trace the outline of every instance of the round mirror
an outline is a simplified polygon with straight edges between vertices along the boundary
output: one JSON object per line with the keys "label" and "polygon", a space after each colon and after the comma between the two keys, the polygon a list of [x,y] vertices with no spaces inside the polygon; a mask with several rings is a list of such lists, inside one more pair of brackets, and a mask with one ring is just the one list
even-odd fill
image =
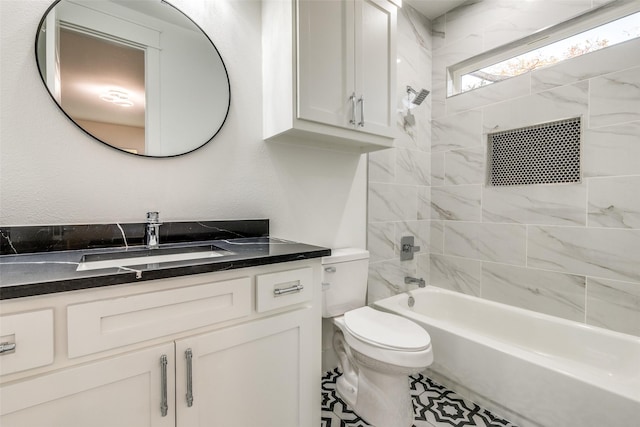
{"label": "round mirror", "polygon": [[163,0],[57,0],[46,12],[40,23],[36,38],[36,58],[41,76],[51,96],[66,115],[83,130],[101,142],[122,151],[147,157],[165,157],[181,155],[195,150],[210,141],[224,124],[230,106],[230,87],[226,68],[216,48],[204,32],[183,13]]}

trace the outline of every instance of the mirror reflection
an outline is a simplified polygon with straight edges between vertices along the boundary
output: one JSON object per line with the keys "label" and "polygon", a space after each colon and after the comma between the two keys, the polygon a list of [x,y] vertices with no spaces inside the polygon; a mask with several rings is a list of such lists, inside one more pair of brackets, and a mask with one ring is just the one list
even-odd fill
{"label": "mirror reflection", "polygon": [[195,150],[210,141],[223,125],[228,112],[230,97],[227,71],[217,49],[197,25],[170,4],[159,0],[58,0],[49,9],[41,21],[36,42],[36,56],[42,79],[53,98],[68,117],[86,132],[100,141],[120,150],[139,155],[154,157],[176,156]]}

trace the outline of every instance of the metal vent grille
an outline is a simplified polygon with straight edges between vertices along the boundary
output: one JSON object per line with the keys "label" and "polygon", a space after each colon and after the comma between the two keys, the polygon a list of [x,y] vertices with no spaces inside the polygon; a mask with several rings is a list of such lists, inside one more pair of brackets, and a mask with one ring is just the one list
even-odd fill
{"label": "metal vent grille", "polygon": [[499,186],[580,182],[580,157],[581,119],[579,117],[527,127],[488,134],[488,185]]}

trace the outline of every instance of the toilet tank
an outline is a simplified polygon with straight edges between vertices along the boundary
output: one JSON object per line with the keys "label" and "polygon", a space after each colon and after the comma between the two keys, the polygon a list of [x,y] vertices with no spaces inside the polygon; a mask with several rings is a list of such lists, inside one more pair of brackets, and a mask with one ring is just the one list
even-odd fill
{"label": "toilet tank", "polygon": [[349,248],[331,250],[333,255],[322,258],[322,270],[323,317],[327,318],[341,315],[350,310],[364,306],[366,301],[368,270],[369,252],[363,249]]}

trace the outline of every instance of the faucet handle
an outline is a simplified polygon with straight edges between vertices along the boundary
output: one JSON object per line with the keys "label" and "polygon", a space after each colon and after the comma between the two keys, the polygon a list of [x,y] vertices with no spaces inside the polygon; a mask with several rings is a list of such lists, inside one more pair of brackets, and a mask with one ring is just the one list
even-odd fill
{"label": "faucet handle", "polygon": [[159,221],[159,212],[155,211],[150,211],[152,212],[147,212],[147,222],[152,223],[158,223]]}
{"label": "faucet handle", "polygon": [[401,238],[400,253],[400,261],[410,260],[414,258],[414,253],[421,250],[420,246],[414,246],[414,236],[404,236]]}

